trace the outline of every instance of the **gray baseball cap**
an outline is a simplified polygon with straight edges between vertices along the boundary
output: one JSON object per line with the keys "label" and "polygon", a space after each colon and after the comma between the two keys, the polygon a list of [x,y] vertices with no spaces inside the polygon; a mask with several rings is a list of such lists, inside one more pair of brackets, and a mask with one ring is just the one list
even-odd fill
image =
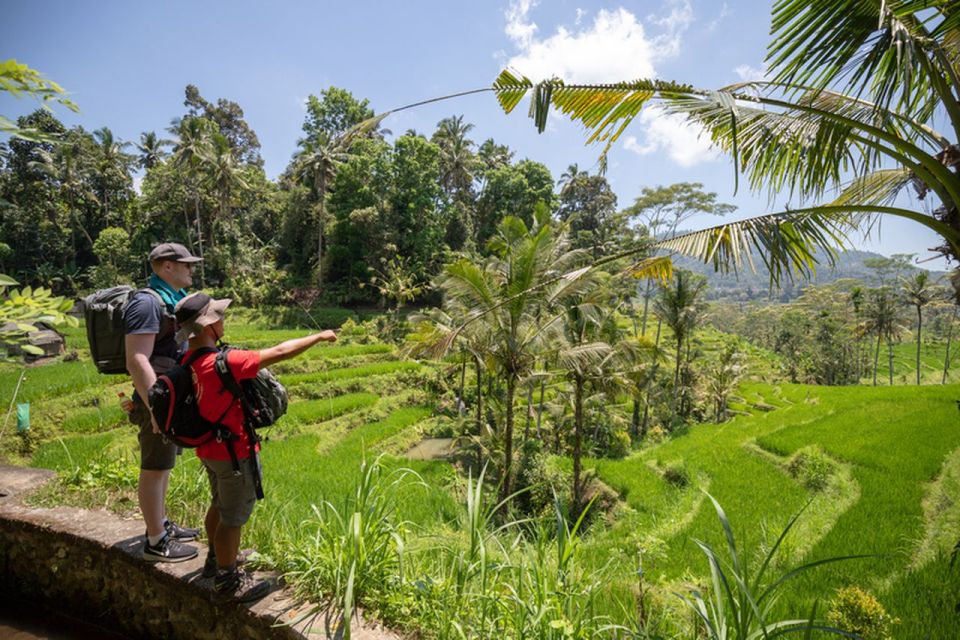
{"label": "gray baseball cap", "polygon": [[180,244],[176,243],[161,243],[154,247],[149,254],[149,262],[162,261],[172,261],[186,263],[194,263],[202,261],[202,258],[193,256],[187,248]]}

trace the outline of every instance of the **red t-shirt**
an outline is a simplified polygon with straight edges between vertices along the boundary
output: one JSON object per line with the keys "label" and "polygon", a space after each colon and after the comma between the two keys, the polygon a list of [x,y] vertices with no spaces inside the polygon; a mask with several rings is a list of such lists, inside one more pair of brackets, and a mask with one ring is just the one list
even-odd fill
{"label": "red t-shirt", "polygon": [[[238,459],[245,459],[249,457],[249,439],[243,426],[243,411],[240,401],[224,388],[215,369],[216,353],[210,353],[197,359],[192,365],[193,377],[200,414],[204,419],[215,422],[227,411],[222,423],[240,438],[232,440]],[[239,381],[255,378],[260,367],[260,356],[258,351],[234,350],[229,351],[227,355],[227,364],[235,379]],[[204,459],[230,461],[231,457],[225,443],[214,440],[196,448],[197,457]],[[192,352],[188,350],[183,357],[185,361]]]}

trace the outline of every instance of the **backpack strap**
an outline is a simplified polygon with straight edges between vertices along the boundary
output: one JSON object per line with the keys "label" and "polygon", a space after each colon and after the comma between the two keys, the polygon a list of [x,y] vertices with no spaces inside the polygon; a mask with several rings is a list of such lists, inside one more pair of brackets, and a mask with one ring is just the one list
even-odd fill
{"label": "backpack strap", "polygon": [[[243,427],[247,434],[249,443],[249,458],[251,462],[256,496],[258,500],[263,498],[262,480],[259,471],[259,464],[256,457],[256,445],[260,442],[260,438],[251,425],[247,418],[254,411],[240,385],[230,370],[227,358],[229,352],[232,348],[225,345],[219,352],[215,361],[215,369],[225,390],[229,391],[235,398],[240,400],[244,416]],[[239,463],[233,446],[228,444],[227,447],[232,459],[235,473],[239,473]]]}

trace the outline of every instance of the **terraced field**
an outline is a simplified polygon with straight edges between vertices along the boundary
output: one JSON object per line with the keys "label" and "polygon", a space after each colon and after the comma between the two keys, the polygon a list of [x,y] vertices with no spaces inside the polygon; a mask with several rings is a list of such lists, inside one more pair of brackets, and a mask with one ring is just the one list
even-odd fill
{"label": "terraced field", "polygon": [[[628,596],[636,591],[638,561],[659,603],[676,608],[680,600],[672,595],[704,580],[707,565],[693,537],[722,547],[721,532],[703,489],[715,496],[728,512],[738,537],[754,555],[766,546],[794,513],[807,506],[781,554],[780,571],[802,561],[866,553],[872,557],[825,566],[797,581],[779,605],[785,615],[807,612],[815,599],[828,600],[839,585],[856,584],[873,592],[900,621],[896,638],[950,638],[960,636],[960,568],[950,569],[947,555],[960,534],[960,424],[959,385],[881,388],[835,388],[747,382],[740,389],[739,417],[722,425],[700,425],[663,443],[651,444],[622,460],[592,460],[588,463],[623,501],[609,525],[592,528],[579,551],[583,567],[613,567],[610,595]],[[408,460],[399,455],[433,430],[432,400],[426,390],[438,373],[433,365],[405,361],[387,345],[334,345],[314,348],[308,356],[276,368],[292,395],[289,413],[269,433],[263,453],[267,494],[246,531],[246,539],[280,567],[293,540],[309,528],[313,505],[341,501],[349,492],[362,460],[384,453],[384,471],[389,477],[407,468],[398,497],[398,515],[411,539],[436,542],[439,536],[458,537],[461,480],[446,461]],[[99,376],[81,352],[79,360],[29,369],[18,399],[32,402],[32,430],[26,438],[4,433],[0,445],[7,459],[59,470],[64,480],[56,491],[37,497],[38,502],[64,501],[133,512],[136,469],[134,432],[117,408],[116,393],[129,387],[126,378]],[[198,523],[206,502],[206,481],[194,456],[187,451],[172,481],[171,510],[176,518]],[[789,472],[790,457],[813,446],[833,465],[822,487],[812,488]],[[0,369],[0,398],[8,398],[17,382],[19,370]],[[288,337],[289,331],[258,331],[259,345]],[[626,615],[610,598],[610,616]],[[715,349],[707,339],[703,352]]]}
{"label": "terraced field", "polygon": [[[796,613],[808,610],[815,599],[827,600],[839,586],[858,585],[875,593],[892,614],[901,618],[896,638],[954,638],[960,631],[960,569],[950,569],[948,553],[959,536],[960,499],[955,486],[946,486],[960,469],[960,415],[957,410],[960,386],[879,389],[747,384],[742,390],[748,405],[777,406],[777,410],[755,412],[721,425],[699,425],[683,435],[619,461],[592,461],[598,475],[617,490],[630,508],[620,523],[590,541],[584,556],[599,562],[614,559],[636,565],[636,558],[622,554],[623,539],[633,539],[646,553],[647,575],[679,591],[692,576],[702,575],[706,567],[702,552],[691,542],[694,537],[724,548],[715,512],[699,490],[704,489],[716,497],[728,513],[739,537],[754,554],[769,546],[793,514],[807,507],[784,549],[783,567],[825,558],[864,554],[872,557],[827,565],[801,578],[781,608]],[[835,472],[825,489],[813,492],[788,473],[787,457],[814,444],[837,463]],[[686,487],[671,484],[664,470],[682,467],[691,481]]]}

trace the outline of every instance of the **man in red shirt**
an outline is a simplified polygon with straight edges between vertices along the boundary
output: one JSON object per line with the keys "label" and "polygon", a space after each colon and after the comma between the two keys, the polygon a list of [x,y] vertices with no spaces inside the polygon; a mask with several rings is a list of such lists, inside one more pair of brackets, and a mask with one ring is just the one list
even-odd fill
{"label": "man in red shirt", "polygon": [[[205,519],[205,524],[210,550],[202,573],[206,577],[215,577],[214,590],[220,599],[247,602],[261,598],[271,590],[267,582],[255,582],[250,575],[239,570],[237,566],[242,527],[249,519],[256,501],[256,480],[259,476],[259,444],[255,444],[252,456],[249,436],[244,426],[244,414],[240,400],[224,387],[215,369],[216,352],[211,352],[197,358],[191,366],[199,411],[203,419],[225,425],[234,436],[228,440],[214,440],[197,448],[197,454],[206,469],[211,486],[212,500]],[[179,329],[177,340],[189,340],[188,349],[183,356],[184,361],[199,348],[214,348],[224,334],[224,315],[230,299],[216,300],[203,293],[194,293],[181,300],[175,308]],[[335,332],[327,330],[301,338],[289,340],[270,348],[257,351],[233,349],[227,353],[227,367],[237,382],[254,378],[260,369],[298,355],[319,342],[336,340]],[[232,446],[240,467],[236,470],[228,446]]]}

